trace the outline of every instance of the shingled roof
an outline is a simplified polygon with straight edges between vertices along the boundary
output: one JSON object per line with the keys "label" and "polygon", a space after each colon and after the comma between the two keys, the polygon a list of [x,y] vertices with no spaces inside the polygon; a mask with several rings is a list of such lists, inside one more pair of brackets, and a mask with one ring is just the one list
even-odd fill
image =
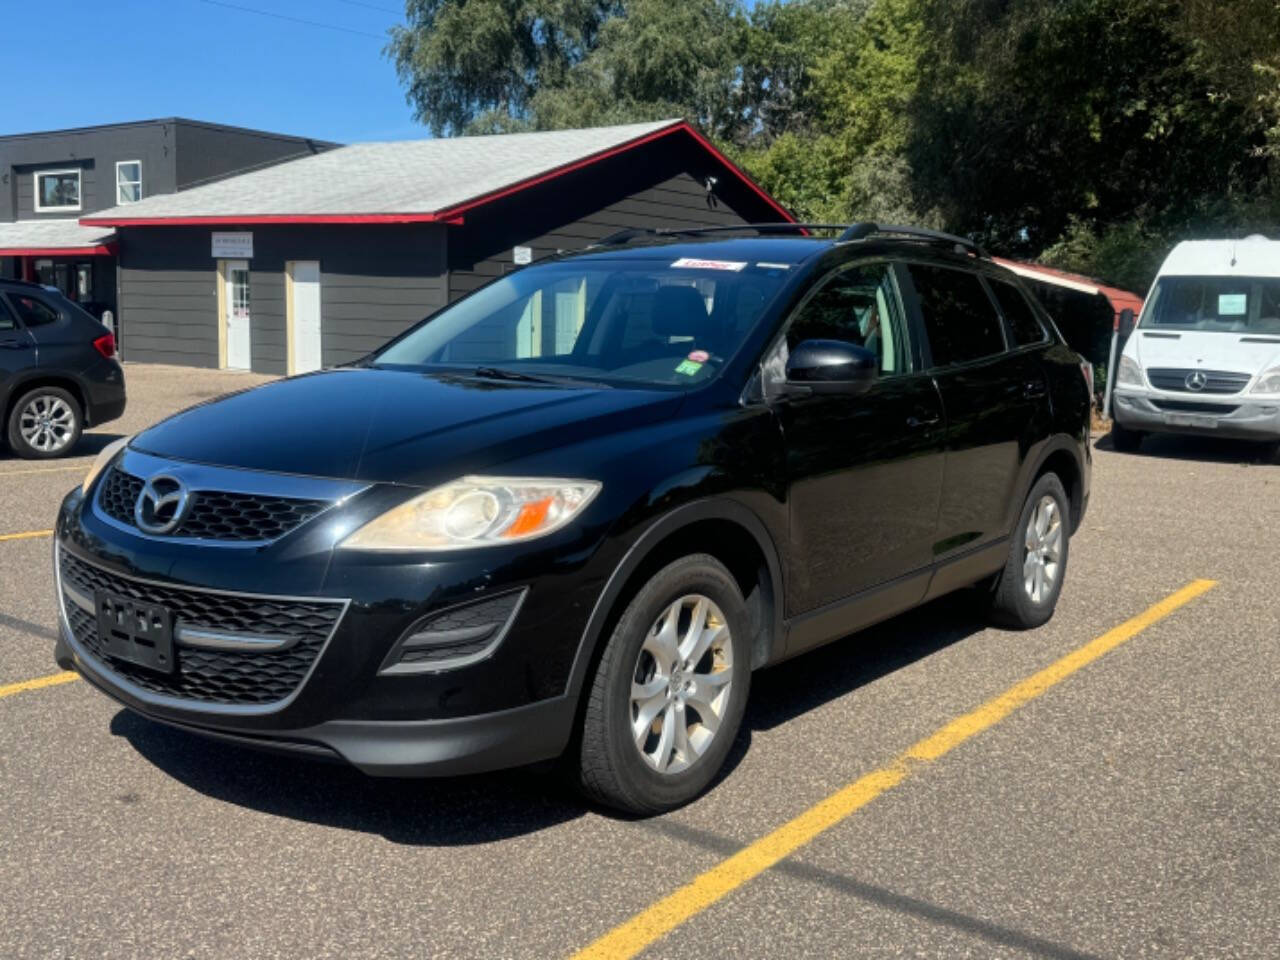
{"label": "shingled roof", "polygon": [[107,226],[178,224],[255,223],[429,222],[456,219],[467,209],[663,137],[688,134],[789,220],[790,216],[683,120],[673,119],[647,123],[572,130],[353,144],[169,195],[159,195],[83,217],[80,223]]}

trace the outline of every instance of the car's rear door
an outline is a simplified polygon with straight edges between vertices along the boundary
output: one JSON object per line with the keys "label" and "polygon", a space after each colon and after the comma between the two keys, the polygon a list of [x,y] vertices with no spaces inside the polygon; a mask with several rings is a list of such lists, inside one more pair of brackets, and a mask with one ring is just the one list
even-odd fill
{"label": "car's rear door", "polygon": [[1014,340],[984,281],[976,271],[947,262],[914,262],[910,264],[908,300],[922,330],[927,364],[940,392],[947,420],[945,469],[933,556],[940,565],[972,555],[979,566],[1003,555],[995,548],[1008,535],[1011,513],[1019,507],[1020,482],[1029,459],[1050,429],[1047,386],[1035,348],[1022,349]]}
{"label": "car's rear door", "polygon": [[23,372],[35,367],[37,363],[35,341],[18,322],[5,299],[4,295],[0,293],[0,410],[7,408],[7,400],[16,380]]}
{"label": "car's rear door", "polygon": [[[943,420],[940,398],[931,376],[923,371],[909,331],[894,266],[886,260],[847,265],[820,281],[794,314],[778,350],[788,351],[807,339],[837,339],[868,346],[881,356],[881,375],[865,395],[821,395],[781,398],[776,404],[784,436],[790,515],[788,615],[804,615],[881,586],[884,610],[909,608],[923,596],[926,577],[910,577],[928,567],[941,491]],[[845,631],[827,624],[799,637],[800,648]],[[772,357],[765,367],[776,377],[786,360]]]}

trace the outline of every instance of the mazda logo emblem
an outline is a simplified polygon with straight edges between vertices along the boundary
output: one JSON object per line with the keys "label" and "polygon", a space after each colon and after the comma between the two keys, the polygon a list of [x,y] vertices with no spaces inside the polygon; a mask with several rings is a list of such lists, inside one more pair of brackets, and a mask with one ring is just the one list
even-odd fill
{"label": "mazda logo emblem", "polygon": [[161,474],[152,477],[146,481],[135,505],[134,518],[138,527],[148,533],[160,535],[169,533],[176,529],[185,517],[189,501],[189,491],[181,481],[171,475]]}
{"label": "mazda logo emblem", "polygon": [[1189,391],[1200,391],[1204,389],[1207,384],[1208,380],[1207,376],[1201,371],[1196,370],[1189,374],[1185,380],[1185,385]]}

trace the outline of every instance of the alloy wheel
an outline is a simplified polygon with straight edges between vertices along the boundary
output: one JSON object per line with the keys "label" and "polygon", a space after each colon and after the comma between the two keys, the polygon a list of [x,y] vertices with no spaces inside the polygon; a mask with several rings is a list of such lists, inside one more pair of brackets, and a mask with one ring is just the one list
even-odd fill
{"label": "alloy wheel", "polygon": [[1025,591],[1033,603],[1039,604],[1051,595],[1060,575],[1063,538],[1062,517],[1057,500],[1052,495],[1045,495],[1038,502],[1027,526],[1025,542],[1026,552],[1023,571]]}
{"label": "alloy wheel", "polygon": [[39,394],[30,400],[20,413],[19,430],[23,440],[34,449],[43,453],[56,452],[67,446],[75,432],[75,414],[69,405],[57,395]]}
{"label": "alloy wheel", "polygon": [[707,597],[697,594],[681,597],[667,607],[652,626],[638,654],[631,685],[630,706],[631,733],[637,749],[651,768],[663,774],[675,774],[688,768],[704,754],[716,736],[729,704],[734,669],[733,654],[728,625],[720,608]]}

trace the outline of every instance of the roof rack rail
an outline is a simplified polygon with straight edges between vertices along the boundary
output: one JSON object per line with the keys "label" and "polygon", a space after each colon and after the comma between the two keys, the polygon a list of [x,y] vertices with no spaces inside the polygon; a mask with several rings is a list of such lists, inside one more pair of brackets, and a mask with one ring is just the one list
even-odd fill
{"label": "roof rack rail", "polygon": [[866,239],[873,236],[900,236],[954,246],[962,252],[985,258],[990,256],[981,245],[970,239],[953,234],[925,228],[903,225],[882,225],[871,222],[851,224],[837,240],[844,242]]}

